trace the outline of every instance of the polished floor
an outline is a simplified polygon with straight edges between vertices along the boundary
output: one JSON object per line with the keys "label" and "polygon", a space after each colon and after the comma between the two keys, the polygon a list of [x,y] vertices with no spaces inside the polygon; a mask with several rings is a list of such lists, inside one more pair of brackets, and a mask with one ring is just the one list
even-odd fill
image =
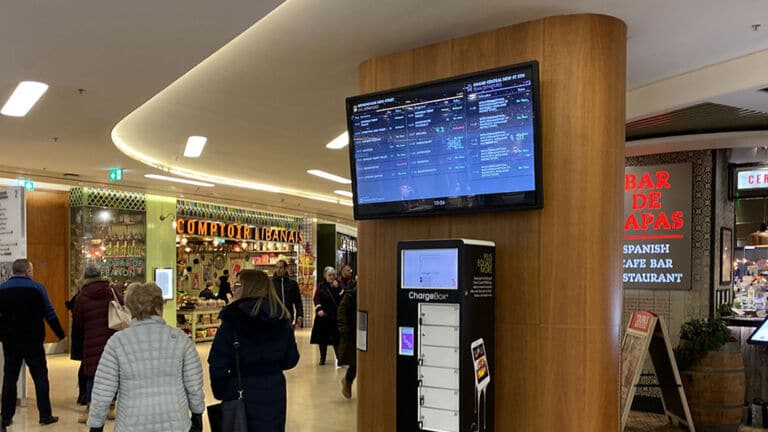
{"label": "polished floor", "polygon": [[[301,359],[297,367],[286,373],[288,388],[288,412],[287,431],[316,432],[348,432],[356,430],[356,388],[353,388],[353,397],[349,400],[342,398],[340,382],[346,370],[332,365],[318,366],[319,356],[316,346],[309,345],[309,329],[304,329],[297,332],[297,338]],[[48,358],[50,386],[54,415],[61,417],[58,424],[47,426],[39,426],[37,409],[35,407],[33,383],[28,379],[30,398],[27,407],[19,408],[9,432],[19,432],[88,431],[87,427],[76,422],[82,408],[75,404],[77,392],[76,376],[79,363],[72,361],[65,355],[55,355]],[[207,358],[211,343],[199,343],[197,346],[205,374],[206,405],[216,403],[211,394],[207,370]],[[113,422],[108,421],[104,431],[113,431]],[[206,424],[206,431],[210,430]]]}

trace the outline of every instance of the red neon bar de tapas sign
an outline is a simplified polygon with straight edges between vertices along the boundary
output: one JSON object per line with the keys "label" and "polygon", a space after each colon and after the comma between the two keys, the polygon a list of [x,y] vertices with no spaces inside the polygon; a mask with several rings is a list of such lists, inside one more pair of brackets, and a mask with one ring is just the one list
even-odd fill
{"label": "red neon bar de tapas sign", "polygon": [[681,290],[690,289],[691,242],[692,168],[691,162],[682,164],[662,165],[625,168],[624,185],[625,190],[623,283],[625,288],[648,289],[670,289]]}

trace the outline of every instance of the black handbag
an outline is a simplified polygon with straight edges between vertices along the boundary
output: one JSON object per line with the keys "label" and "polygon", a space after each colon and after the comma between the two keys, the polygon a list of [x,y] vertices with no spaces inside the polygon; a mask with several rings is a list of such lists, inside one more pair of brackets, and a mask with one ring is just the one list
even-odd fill
{"label": "black handbag", "polygon": [[206,407],[212,432],[248,432],[244,397],[243,396],[244,390],[242,385],[239,358],[239,342],[236,337],[233,345],[235,349],[235,353],[236,371],[238,383],[238,399],[227,401]]}

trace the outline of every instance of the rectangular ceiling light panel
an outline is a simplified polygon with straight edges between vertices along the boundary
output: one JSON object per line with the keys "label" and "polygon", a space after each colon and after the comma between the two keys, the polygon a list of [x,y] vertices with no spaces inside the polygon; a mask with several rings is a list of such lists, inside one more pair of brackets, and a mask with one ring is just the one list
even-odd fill
{"label": "rectangular ceiling light panel", "polygon": [[15,117],[24,117],[38,101],[47,90],[49,86],[45,83],[30,81],[21,81],[3,107],[0,111],[0,114]]}

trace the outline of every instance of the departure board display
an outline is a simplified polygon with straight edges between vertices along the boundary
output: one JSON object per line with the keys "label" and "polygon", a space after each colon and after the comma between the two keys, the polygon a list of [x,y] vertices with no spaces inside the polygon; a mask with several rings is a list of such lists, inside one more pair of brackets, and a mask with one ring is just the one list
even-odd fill
{"label": "departure board display", "polygon": [[356,219],[363,219],[401,215],[517,208],[541,208],[539,132],[538,123],[538,68],[535,62],[523,64],[385,92],[354,97],[347,100],[348,125],[350,136],[350,155]]}

